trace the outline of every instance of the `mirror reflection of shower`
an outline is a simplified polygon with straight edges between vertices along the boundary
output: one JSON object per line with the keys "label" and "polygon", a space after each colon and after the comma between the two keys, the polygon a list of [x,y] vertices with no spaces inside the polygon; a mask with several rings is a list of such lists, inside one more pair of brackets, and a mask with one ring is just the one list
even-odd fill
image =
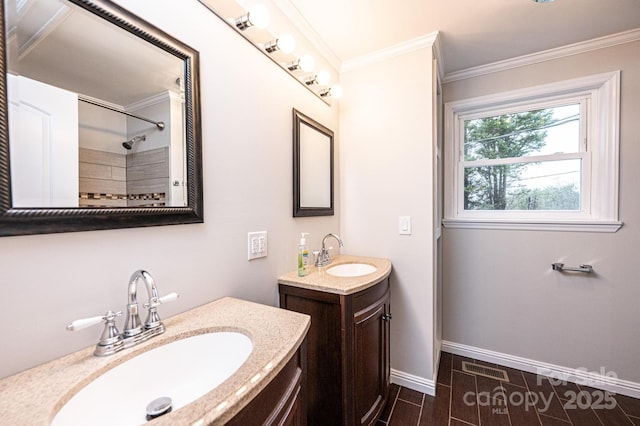
{"label": "mirror reflection of shower", "polygon": [[132,149],[134,143],[144,141],[146,140],[146,135],[142,134],[144,135],[135,136],[129,140],[122,143],[122,146],[128,150]]}

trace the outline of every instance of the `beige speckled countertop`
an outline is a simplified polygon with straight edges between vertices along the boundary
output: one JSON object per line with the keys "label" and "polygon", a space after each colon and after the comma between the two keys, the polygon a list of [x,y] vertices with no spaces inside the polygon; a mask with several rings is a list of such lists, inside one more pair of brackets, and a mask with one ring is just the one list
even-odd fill
{"label": "beige speckled countertop", "polygon": [[[347,255],[338,255],[332,258],[332,263],[322,267],[310,267],[310,274],[304,277],[299,277],[296,270],[283,275],[278,278],[278,283],[308,289],[321,291],[344,295],[349,295],[368,288],[390,275],[392,266],[390,260],[381,258]],[[376,267],[376,271],[365,275],[353,277],[340,277],[329,274],[325,271],[334,266],[348,263],[362,263],[372,265]]]}
{"label": "beige speckled countertop", "polygon": [[100,358],[93,356],[93,346],[0,380],[0,423],[14,426],[21,425],[48,425],[61,407],[79,390],[99,375],[126,360],[148,350],[174,340],[204,333],[218,331],[238,331],[250,337],[255,347],[246,361],[232,376],[210,392],[188,405],[154,420],[153,425],[198,425],[223,424],[245,407],[281,370],[303,341],[310,324],[310,319],[307,315],[232,298],[223,298],[165,320],[166,332],[139,345],[110,356]]}

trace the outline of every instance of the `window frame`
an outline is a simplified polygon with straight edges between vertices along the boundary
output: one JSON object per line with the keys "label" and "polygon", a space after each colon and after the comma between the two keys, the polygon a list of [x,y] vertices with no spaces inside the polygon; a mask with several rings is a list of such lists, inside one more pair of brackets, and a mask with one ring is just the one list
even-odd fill
{"label": "window frame", "polygon": [[[445,103],[445,141],[446,147],[445,170],[445,211],[444,226],[450,228],[509,229],[527,229],[603,232],[616,232],[623,224],[618,221],[619,123],[620,71],[606,73],[485,96]],[[582,159],[581,192],[581,207],[579,211],[539,210],[464,210],[464,169],[470,162],[464,160],[464,122],[471,119],[573,103],[581,103],[580,152],[535,156],[539,160]],[[529,156],[513,157],[529,162]]]}

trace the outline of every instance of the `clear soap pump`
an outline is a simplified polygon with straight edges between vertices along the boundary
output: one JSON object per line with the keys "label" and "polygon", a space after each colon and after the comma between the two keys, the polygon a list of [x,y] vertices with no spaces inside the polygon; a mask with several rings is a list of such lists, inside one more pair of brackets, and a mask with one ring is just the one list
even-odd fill
{"label": "clear soap pump", "polygon": [[306,236],[310,234],[302,232],[299,244],[298,251],[298,276],[303,277],[309,275],[309,268],[308,264],[309,258],[309,253],[308,249],[306,245]]}

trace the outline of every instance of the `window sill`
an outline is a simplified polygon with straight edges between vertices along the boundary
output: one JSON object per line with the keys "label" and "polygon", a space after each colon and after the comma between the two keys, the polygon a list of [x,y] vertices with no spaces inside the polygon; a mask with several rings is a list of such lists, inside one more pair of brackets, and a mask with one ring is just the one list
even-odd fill
{"label": "window sill", "polygon": [[449,218],[442,221],[444,227],[448,229],[482,229],[505,230],[530,230],[547,231],[580,232],[615,233],[622,227],[623,223],[618,221],[568,221],[538,220],[512,220],[490,219],[455,219]]}

